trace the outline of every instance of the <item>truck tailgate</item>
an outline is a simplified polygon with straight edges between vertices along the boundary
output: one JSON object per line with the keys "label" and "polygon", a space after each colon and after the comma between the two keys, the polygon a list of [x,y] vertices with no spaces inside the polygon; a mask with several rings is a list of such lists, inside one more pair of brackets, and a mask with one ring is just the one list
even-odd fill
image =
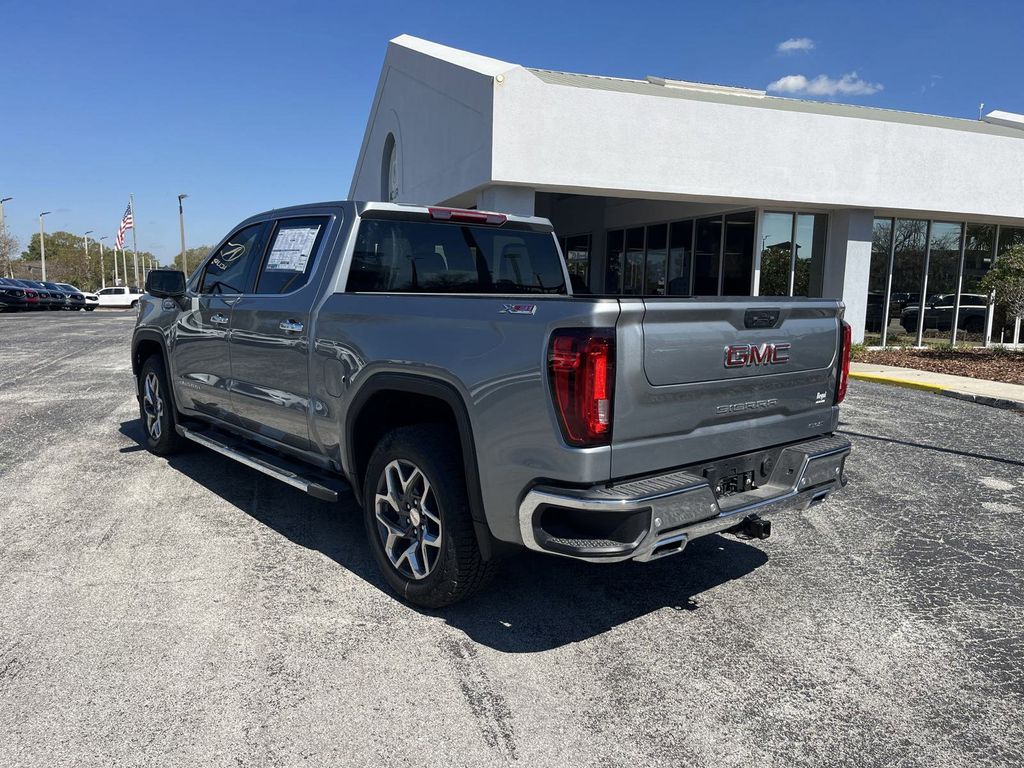
{"label": "truck tailgate", "polygon": [[838,409],[834,407],[842,305],[836,300],[748,298],[693,299],[623,299],[617,328],[619,371],[616,381],[611,469],[613,478],[632,476],[788,443],[834,431]]}

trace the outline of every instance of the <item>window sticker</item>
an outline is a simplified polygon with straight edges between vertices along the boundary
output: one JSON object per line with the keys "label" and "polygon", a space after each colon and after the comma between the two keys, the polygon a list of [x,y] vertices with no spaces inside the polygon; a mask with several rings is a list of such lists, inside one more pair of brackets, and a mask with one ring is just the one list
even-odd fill
{"label": "window sticker", "polygon": [[265,271],[305,272],[320,226],[316,226],[282,229],[278,231],[271,251],[268,257]]}

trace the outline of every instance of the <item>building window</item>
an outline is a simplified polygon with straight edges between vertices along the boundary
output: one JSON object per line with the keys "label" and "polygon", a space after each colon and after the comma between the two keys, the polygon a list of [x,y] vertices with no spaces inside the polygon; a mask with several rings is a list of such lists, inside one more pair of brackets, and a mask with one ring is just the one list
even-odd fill
{"label": "building window", "polygon": [[668,280],[666,294],[671,295],[690,295],[691,287],[693,221],[674,222],[670,225],[668,263]]}
{"label": "building window", "polygon": [[660,224],[647,227],[647,236],[644,281],[644,295],[652,296],[665,295],[666,291],[666,274],[667,260],[668,224]]}
{"label": "building window", "polygon": [[694,249],[694,270],[693,291],[694,295],[703,296],[713,296],[719,294],[719,269],[721,256],[722,234],[722,217],[717,217],[696,220],[696,225]]}
{"label": "building window", "polygon": [[763,217],[761,247],[761,267],[759,295],[820,297],[822,294],[828,218],[825,214],[766,212]]}
{"label": "building window", "polygon": [[657,296],[685,296],[750,295],[752,282],[753,250],[755,215],[753,210],[697,220],[688,220],[609,231],[607,235],[605,292],[609,294]]}
{"label": "building window", "polygon": [[930,229],[923,314],[908,310],[914,328],[915,342],[919,328],[922,338],[938,341],[948,341],[952,330],[960,268],[960,253],[962,225],[958,223],[932,222]]}
{"label": "building window", "polygon": [[641,295],[643,291],[643,280],[645,233],[644,227],[637,227],[626,230],[625,237],[625,254],[622,278],[622,294],[627,295]]}
{"label": "building window", "polygon": [[879,218],[874,224],[865,324],[865,343],[871,345],[945,343],[984,343],[989,315],[988,297],[978,292],[978,284],[991,266],[996,249],[995,226],[905,219]]}
{"label": "building window", "polygon": [[606,245],[606,262],[605,293],[612,294],[620,294],[622,290],[622,274],[621,276],[624,242],[624,233],[621,229],[607,232]]}
{"label": "building window", "polygon": [[[1019,343],[1021,339],[1020,321],[1008,313],[1003,305],[996,305],[992,336],[992,340],[1001,343]],[[1011,248],[1018,247],[1024,247],[1024,228],[1000,227],[998,235],[997,259]]]}
{"label": "building window", "polygon": [[394,135],[389,133],[385,140],[382,157],[381,176],[381,201],[390,202],[397,200],[399,195],[399,161],[396,141]]}
{"label": "building window", "polygon": [[988,297],[980,291],[978,284],[992,266],[995,249],[995,227],[991,225],[974,225],[968,224],[965,229],[965,237],[962,276],[960,283],[959,319],[954,340],[976,344],[984,344],[988,312]]}
{"label": "building window", "polygon": [[874,221],[864,333],[865,343],[869,345],[881,345],[883,329],[889,323],[882,321],[886,313],[886,296],[888,288],[889,264],[893,223],[892,219],[875,219]]}
{"label": "building window", "polygon": [[750,296],[752,291],[753,252],[755,213],[750,211],[724,216],[725,238],[722,265],[722,283],[721,296]]}
{"label": "building window", "polygon": [[566,260],[568,270],[574,291],[585,292],[591,292],[592,288],[590,284],[591,256],[591,236],[586,234],[567,237],[563,239],[562,245]]}

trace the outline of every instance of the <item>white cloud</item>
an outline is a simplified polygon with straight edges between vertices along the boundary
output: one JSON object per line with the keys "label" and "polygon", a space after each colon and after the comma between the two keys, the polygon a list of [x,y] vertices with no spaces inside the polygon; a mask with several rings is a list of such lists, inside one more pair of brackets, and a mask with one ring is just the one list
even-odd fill
{"label": "white cloud", "polygon": [[804,37],[799,38],[790,38],[778,44],[777,48],[777,52],[785,54],[800,52],[807,52],[815,48],[814,40]]}
{"label": "white cloud", "polygon": [[868,82],[859,77],[856,72],[841,75],[837,80],[821,74],[811,80],[801,74],[785,76],[767,85],[767,91],[796,95],[821,96],[829,97],[839,95],[872,95],[884,89],[882,84]]}

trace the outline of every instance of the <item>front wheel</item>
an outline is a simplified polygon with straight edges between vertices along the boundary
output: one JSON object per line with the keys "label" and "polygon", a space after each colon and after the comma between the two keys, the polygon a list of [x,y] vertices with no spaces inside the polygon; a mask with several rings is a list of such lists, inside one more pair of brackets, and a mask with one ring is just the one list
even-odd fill
{"label": "front wheel", "polygon": [[146,446],[150,452],[162,456],[171,455],[180,451],[184,445],[184,441],[175,430],[174,408],[169,398],[169,388],[164,364],[160,355],[152,355],[145,360],[141,368],[139,397],[141,418],[145,435]]}
{"label": "front wheel", "polygon": [[364,484],[364,520],[370,547],[377,564],[391,588],[411,603],[430,608],[439,608],[469,597],[485,585],[494,570],[494,562],[483,561],[473,528],[459,445],[448,429],[440,425],[417,425],[394,430],[381,439],[370,460]]}
{"label": "front wheel", "polygon": [[131,310],[132,309],[137,309],[138,307],[139,302],[137,300],[133,300],[130,305]]}

